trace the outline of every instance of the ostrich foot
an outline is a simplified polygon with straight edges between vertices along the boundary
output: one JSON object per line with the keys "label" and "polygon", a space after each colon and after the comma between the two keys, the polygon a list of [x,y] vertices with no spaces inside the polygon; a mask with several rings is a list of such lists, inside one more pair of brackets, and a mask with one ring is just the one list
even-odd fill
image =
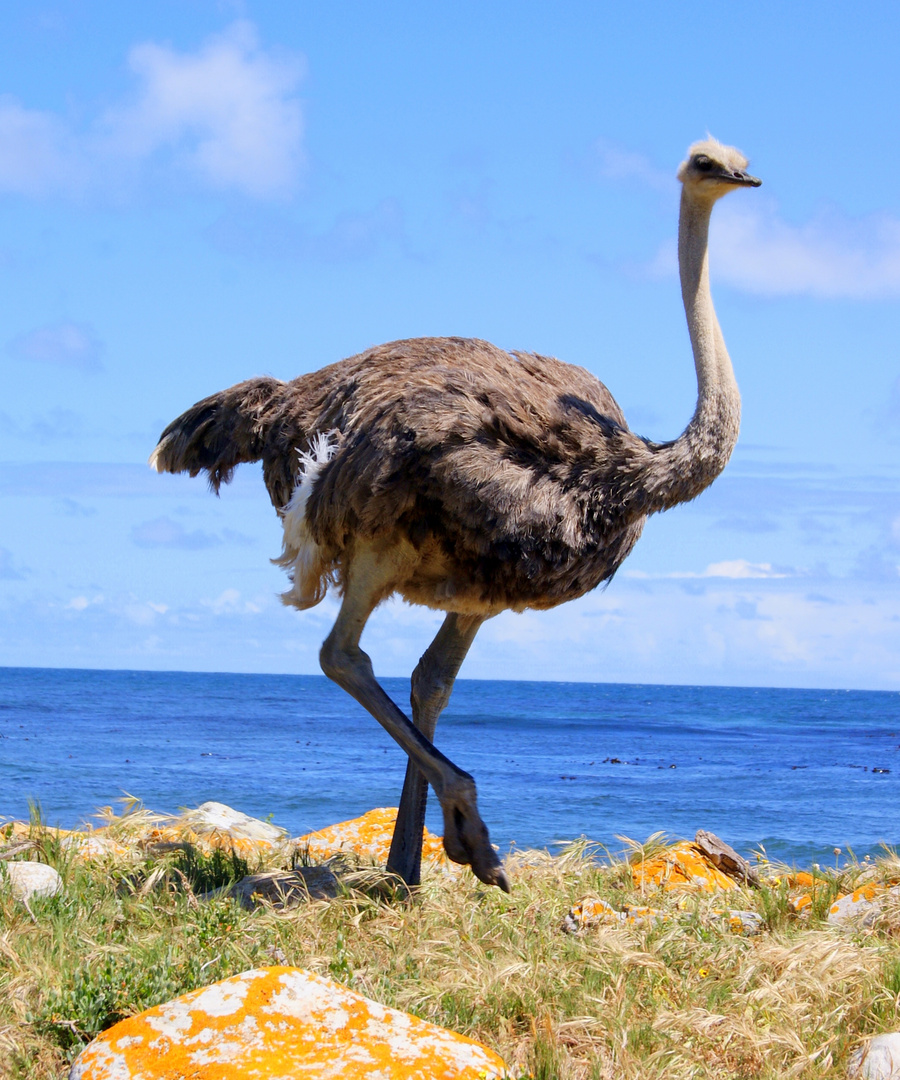
{"label": "ostrich foot", "polygon": [[475,786],[472,780],[453,785],[453,789],[444,791],[440,799],[444,818],[444,832],[443,843],[446,854],[452,861],[465,865],[470,865],[473,872],[484,884],[497,886],[505,892],[510,893],[510,884],[499,857],[490,842],[488,830],[478,812]]}

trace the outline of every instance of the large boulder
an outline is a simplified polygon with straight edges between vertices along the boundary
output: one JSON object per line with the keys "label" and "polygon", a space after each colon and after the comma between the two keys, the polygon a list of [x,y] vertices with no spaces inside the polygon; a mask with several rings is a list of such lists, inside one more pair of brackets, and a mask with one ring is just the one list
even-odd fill
{"label": "large boulder", "polygon": [[185,809],[178,816],[162,820],[145,838],[151,847],[159,850],[188,844],[204,852],[223,850],[247,858],[265,858],[287,843],[288,835],[286,831],[269,823],[245,814],[221,803],[208,801],[193,809]]}
{"label": "large boulder", "polygon": [[[297,851],[311,859],[321,861],[344,854],[351,854],[380,866],[386,865],[398,811],[396,807],[374,808],[357,818],[342,822],[297,838],[293,842]],[[423,843],[423,863],[446,867],[450,866],[443,850],[442,837],[433,835],[425,828]]]}
{"label": "large boulder", "polygon": [[716,866],[696,843],[684,840],[667,847],[648,858],[635,863],[631,868],[635,888],[660,887],[668,891],[689,891],[712,892],[736,888],[736,882]]}
{"label": "large boulder", "polygon": [[395,1009],[385,1007],[330,980],[298,968],[274,967],[248,971],[123,1020],[99,1036],[80,1054],[71,1071],[69,1080],[172,1080],[183,1077],[198,1080],[280,1080],[296,1077],[324,1080],[498,1080],[506,1072],[503,1059],[479,1043]]}

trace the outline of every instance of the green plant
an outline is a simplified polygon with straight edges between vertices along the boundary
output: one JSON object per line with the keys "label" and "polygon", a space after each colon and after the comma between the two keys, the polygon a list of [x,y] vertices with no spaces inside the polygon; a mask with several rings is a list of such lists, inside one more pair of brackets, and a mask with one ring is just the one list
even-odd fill
{"label": "green plant", "polygon": [[208,893],[230,886],[250,873],[249,862],[233,851],[215,849],[207,855],[191,845],[186,845],[173,856],[171,863],[172,869],[182,876],[194,894]]}

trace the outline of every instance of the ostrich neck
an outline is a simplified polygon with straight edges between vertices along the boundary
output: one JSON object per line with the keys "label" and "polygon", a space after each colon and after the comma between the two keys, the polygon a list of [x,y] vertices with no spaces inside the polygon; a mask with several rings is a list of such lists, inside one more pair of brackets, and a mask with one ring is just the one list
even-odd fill
{"label": "ostrich neck", "polygon": [[710,294],[708,259],[708,232],[712,203],[691,198],[683,190],[679,223],[679,264],[683,299],[693,352],[698,384],[698,398],[694,415],[682,435],[675,441],[658,446],[643,475],[649,512],[665,509],[693,498],[708,486],[724,469],[736,444],[740,422],[740,395]]}

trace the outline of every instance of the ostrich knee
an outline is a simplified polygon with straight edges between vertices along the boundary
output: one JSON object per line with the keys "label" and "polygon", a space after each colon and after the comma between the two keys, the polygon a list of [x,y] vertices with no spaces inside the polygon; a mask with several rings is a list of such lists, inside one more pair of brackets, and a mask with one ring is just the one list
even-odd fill
{"label": "ostrich knee", "polygon": [[349,686],[358,681],[360,676],[374,678],[371,661],[367,654],[357,646],[348,648],[340,645],[335,639],[333,635],[329,635],[322,644],[319,656],[320,665],[324,674],[332,681],[342,688],[349,691]]}

